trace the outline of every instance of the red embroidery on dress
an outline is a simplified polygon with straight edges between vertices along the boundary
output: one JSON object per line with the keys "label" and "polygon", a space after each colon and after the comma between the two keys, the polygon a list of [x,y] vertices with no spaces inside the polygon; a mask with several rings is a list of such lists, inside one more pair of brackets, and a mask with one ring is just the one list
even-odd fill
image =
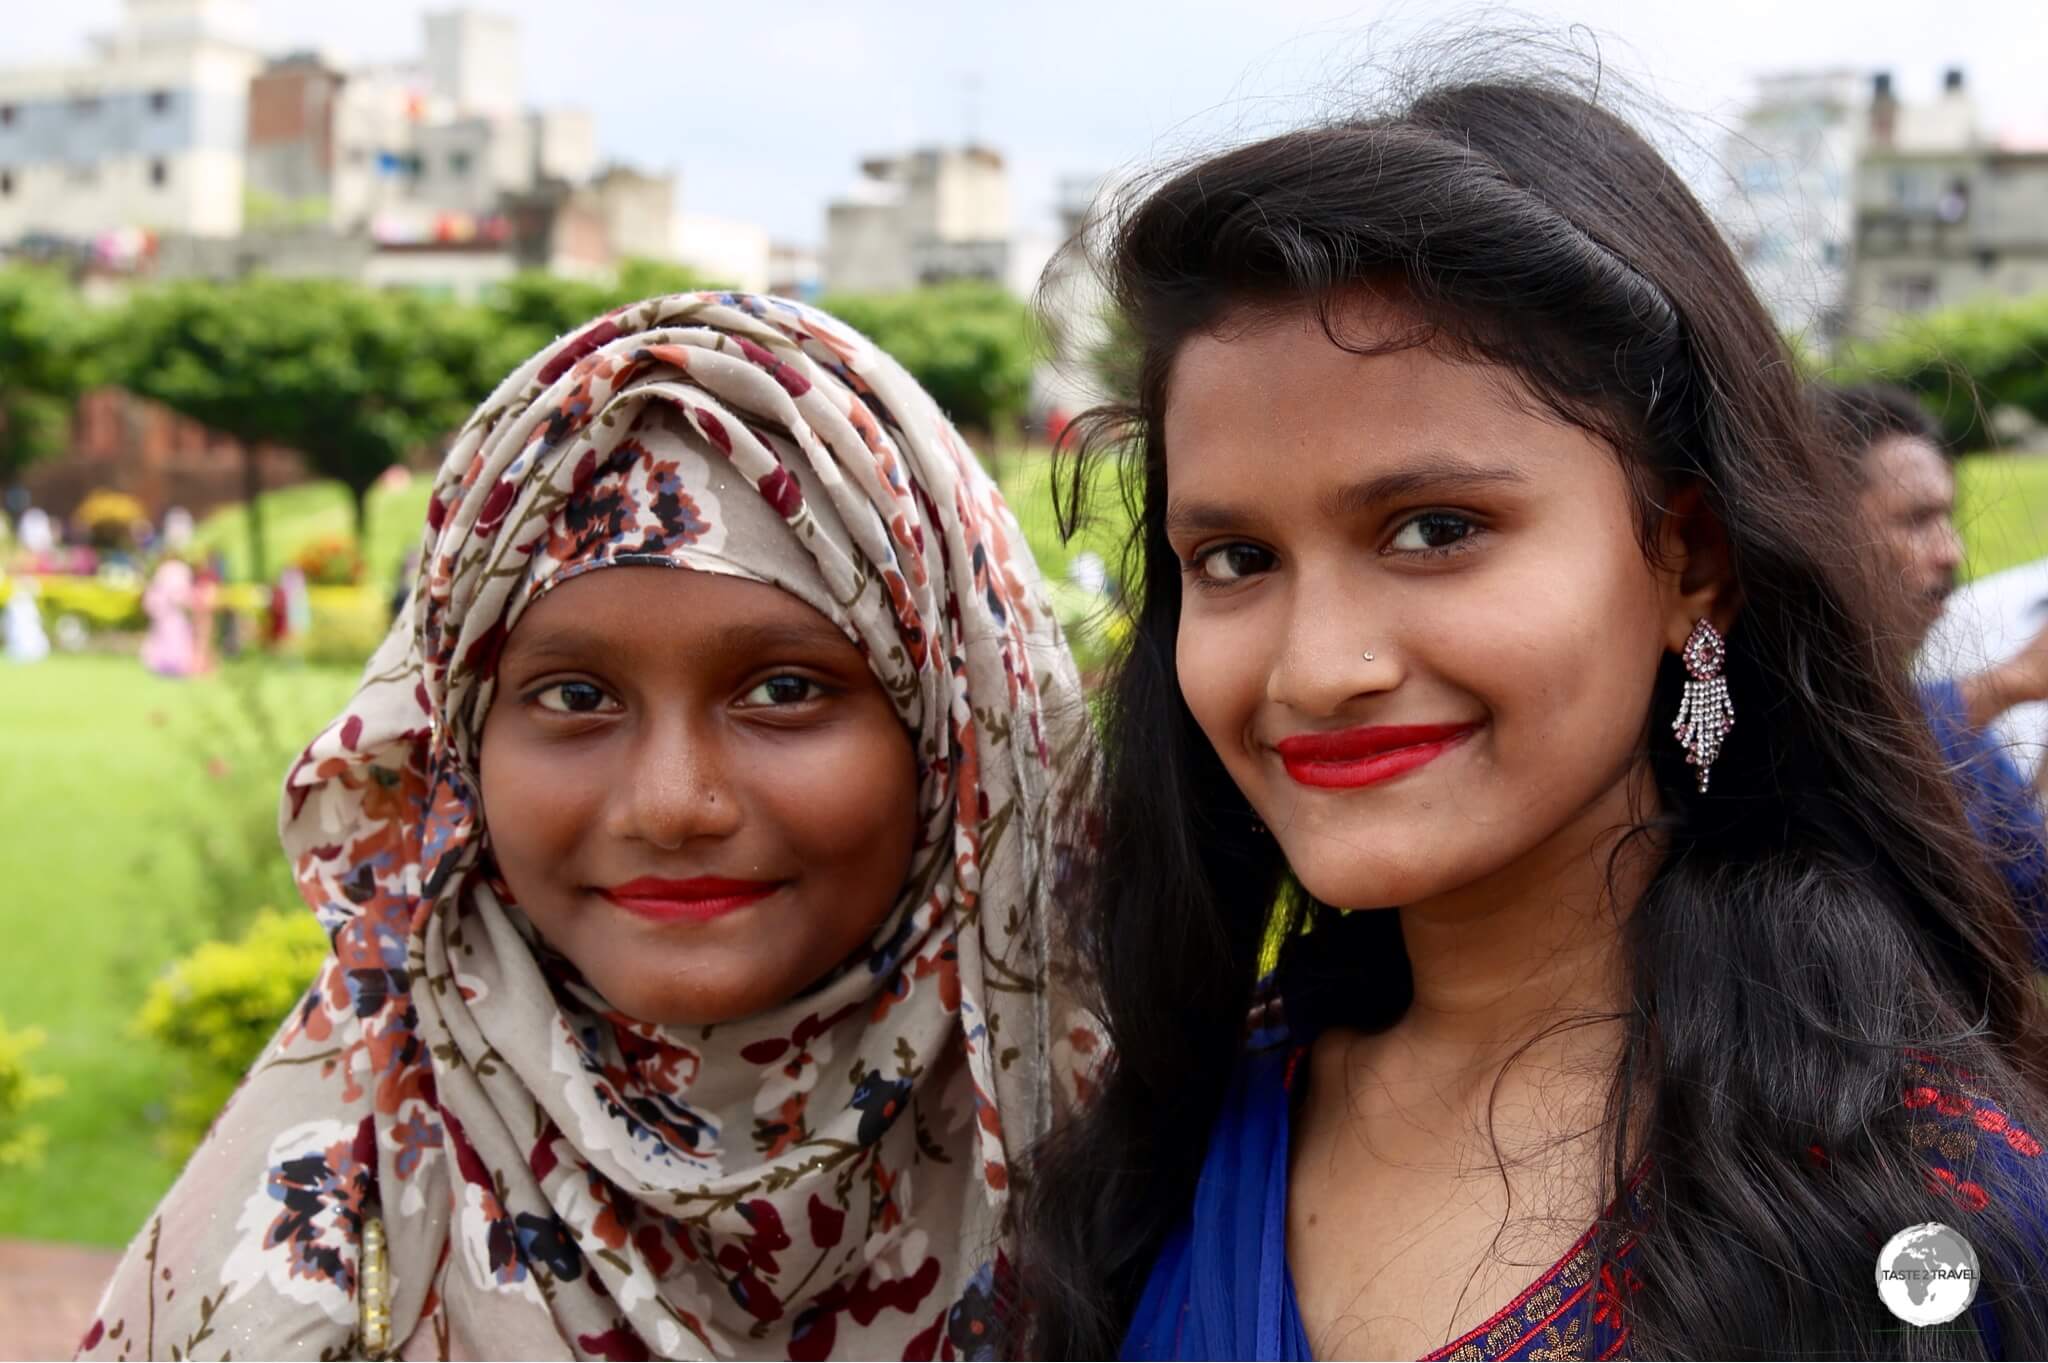
{"label": "red embroidery on dress", "polygon": [[1926,1185],[1931,1192],[1946,1195],[1960,1207],[1973,1213],[1983,1211],[1989,1204],[1989,1195],[1981,1185],[1973,1181],[1961,1179],[1953,1172],[1939,1168],[1930,1168],[1927,1172]]}
{"label": "red embroidery on dress", "polygon": [[1623,1328],[1624,1294],[1632,1295],[1641,1288],[1641,1279],[1624,1265],[1618,1277],[1613,1263],[1603,1264],[1595,1291],[1596,1310],[1592,1320],[1596,1324],[1608,1324],[1617,1329]]}

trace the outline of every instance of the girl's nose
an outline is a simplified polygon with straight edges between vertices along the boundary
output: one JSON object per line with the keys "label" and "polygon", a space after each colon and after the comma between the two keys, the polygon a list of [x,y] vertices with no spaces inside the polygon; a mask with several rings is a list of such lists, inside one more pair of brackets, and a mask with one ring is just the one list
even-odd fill
{"label": "girl's nose", "polygon": [[729,777],[731,766],[715,724],[676,717],[655,717],[641,727],[611,800],[610,830],[620,838],[644,842],[663,851],[678,850],[693,841],[728,837],[739,828],[743,812]]}

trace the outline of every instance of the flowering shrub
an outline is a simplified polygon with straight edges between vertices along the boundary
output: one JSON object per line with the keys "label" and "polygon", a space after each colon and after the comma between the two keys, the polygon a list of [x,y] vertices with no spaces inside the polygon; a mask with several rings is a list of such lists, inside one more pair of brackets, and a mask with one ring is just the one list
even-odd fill
{"label": "flowering shrub", "polygon": [[43,1034],[34,1028],[12,1032],[0,1021],[0,1171],[38,1162],[47,1136],[40,1127],[27,1124],[22,1117],[23,1110],[62,1089],[61,1080],[36,1074],[29,1066],[28,1054],[43,1045]]}
{"label": "flowering shrub", "polygon": [[73,520],[88,541],[97,548],[133,548],[135,527],[148,519],[141,501],[133,496],[108,489],[97,489],[89,494],[73,513]]}
{"label": "flowering shrub", "polygon": [[327,937],[309,912],[282,912],[265,908],[237,940],[207,943],[176,961],[151,985],[136,1019],[136,1030],[172,1051],[182,1072],[173,1091],[166,1141],[180,1157],[194,1148],[248,1069],[313,980],[328,949]]}
{"label": "flowering shrub", "polygon": [[304,546],[294,558],[294,563],[303,571],[310,585],[331,586],[353,586],[361,581],[364,570],[363,561],[352,538],[341,535],[327,535],[314,540]]}

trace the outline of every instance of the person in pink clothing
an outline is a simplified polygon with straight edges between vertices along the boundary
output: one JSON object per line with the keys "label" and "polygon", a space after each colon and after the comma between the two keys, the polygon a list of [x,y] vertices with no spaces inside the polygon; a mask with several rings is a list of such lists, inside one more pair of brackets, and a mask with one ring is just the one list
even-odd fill
{"label": "person in pink clothing", "polygon": [[151,624],[140,653],[144,665],[161,676],[186,677],[198,670],[199,659],[192,617],[195,584],[191,567],[177,558],[168,558],[157,568],[143,597],[143,608]]}

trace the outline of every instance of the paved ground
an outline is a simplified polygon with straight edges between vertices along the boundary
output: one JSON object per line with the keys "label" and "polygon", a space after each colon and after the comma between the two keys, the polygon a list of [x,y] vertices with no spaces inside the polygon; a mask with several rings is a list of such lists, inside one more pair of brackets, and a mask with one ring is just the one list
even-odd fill
{"label": "paved ground", "polygon": [[69,1359],[89,1321],[101,1290],[120,1256],[118,1251],[0,1239],[0,1360]]}

